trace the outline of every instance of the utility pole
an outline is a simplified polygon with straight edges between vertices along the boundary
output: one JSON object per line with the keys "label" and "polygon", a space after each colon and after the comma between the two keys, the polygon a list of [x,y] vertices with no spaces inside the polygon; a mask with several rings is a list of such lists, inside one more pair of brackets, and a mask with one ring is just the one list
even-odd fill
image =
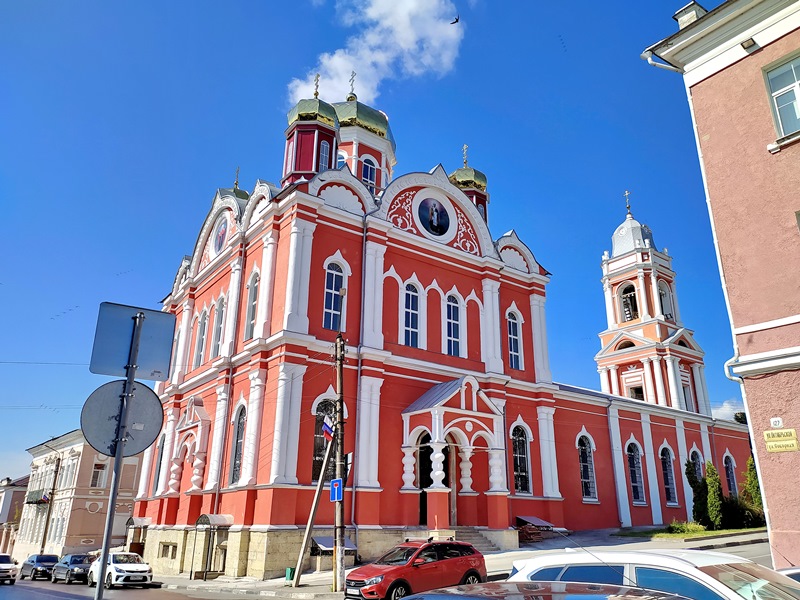
{"label": "utility pole", "polygon": [[336,379],[337,384],[336,421],[335,441],[336,445],[336,478],[342,481],[342,498],[336,502],[335,510],[334,569],[334,591],[340,592],[344,590],[345,584],[344,499],[345,477],[346,477],[344,443],[344,408],[343,375],[345,344],[341,332],[336,337],[335,351]]}
{"label": "utility pole", "polygon": [[52,512],[52,508],[56,491],[61,459],[60,456],[60,451],[57,451],[46,444],[42,444],[52,450],[58,452],[55,463],[54,470],[53,480],[49,498],[41,542],[40,549],[40,554],[43,554],[45,550],[46,541],[49,530]]}

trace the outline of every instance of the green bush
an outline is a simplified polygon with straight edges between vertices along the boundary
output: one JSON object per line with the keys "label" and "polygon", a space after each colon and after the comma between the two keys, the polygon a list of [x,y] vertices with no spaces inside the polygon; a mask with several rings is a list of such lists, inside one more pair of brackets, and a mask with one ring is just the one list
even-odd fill
{"label": "green bush", "polygon": [[689,534],[702,532],[707,529],[702,525],[694,522],[680,522],[674,519],[666,528],[666,533],[684,533]]}
{"label": "green bush", "polygon": [[707,500],[707,487],[705,477],[698,479],[696,475],[694,464],[690,459],[685,464],[685,474],[688,481],[693,492],[693,507],[692,516],[694,522],[706,528],[710,527],[711,523],[708,517]]}
{"label": "green bush", "polygon": [[[711,524],[711,530],[718,530],[723,528],[724,498],[720,479],[717,471],[711,462],[708,462],[706,466],[706,478],[708,518]],[[730,516],[730,511],[726,511]]]}
{"label": "green bush", "polygon": [[750,506],[762,512],[763,512],[763,505],[758,477],[753,458],[751,455],[747,461],[744,487],[741,494],[743,500]]}

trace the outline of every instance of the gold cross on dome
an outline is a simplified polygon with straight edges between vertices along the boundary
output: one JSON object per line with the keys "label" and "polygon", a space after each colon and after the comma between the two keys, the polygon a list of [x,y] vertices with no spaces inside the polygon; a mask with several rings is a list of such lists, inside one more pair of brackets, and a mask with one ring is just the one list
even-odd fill
{"label": "gold cross on dome", "polygon": [[465,168],[466,168],[468,164],[467,155],[468,145],[464,144],[462,148],[463,156],[463,163]]}
{"label": "gold cross on dome", "polygon": [[351,76],[349,80],[350,84],[350,90],[351,94],[354,93],[354,83],[356,76],[356,72],[352,70],[351,75]]}
{"label": "gold cross on dome", "polygon": [[314,99],[318,98],[319,92],[319,86],[320,74],[318,73],[317,72],[314,78]]}
{"label": "gold cross on dome", "polygon": [[626,207],[628,215],[629,214],[631,214],[630,205],[629,199],[630,193],[627,189],[623,195],[624,195],[626,203]]}

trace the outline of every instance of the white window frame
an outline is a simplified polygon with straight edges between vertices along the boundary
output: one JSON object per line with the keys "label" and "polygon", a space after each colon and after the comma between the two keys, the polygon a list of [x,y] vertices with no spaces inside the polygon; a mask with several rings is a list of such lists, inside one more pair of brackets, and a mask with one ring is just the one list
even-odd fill
{"label": "white window frame", "polygon": [[223,297],[218,300],[215,306],[211,351],[211,358],[217,358],[221,354],[224,330],[225,308],[225,298]]}
{"label": "white window frame", "polygon": [[[584,426],[576,437],[575,447],[578,450],[582,499],[589,502],[597,501],[598,497],[596,475],[593,455],[596,450],[596,445],[593,439]],[[581,439],[587,440],[587,456],[588,478],[586,480],[591,489],[591,495],[586,495],[584,492],[583,462],[580,455],[581,451],[580,444]]]}
{"label": "white window frame", "polygon": [[321,173],[329,169],[330,167],[330,145],[328,141],[324,140],[320,142],[319,153],[319,160],[318,171]]}
{"label": "white window frame", "polygon": [[245,341],[252,339],[255,333],[255,327],[257,315],[257,308],[260,279],[260,275],[258,271],[254,270],[247,285],[248,292],[246,314],[244,338]]}
{"label": "white window frame", "polygon": [[205,352],[208,324],[208,312],[204,309],[198,318],[197,333],[193,364],[193,368],[197,368],[203,364],[205,359]]}
{"label": "white window frame", "polygon": [[[631,492],[631,499],[633,504],[639,506],[647,505],[647,500],[645,490],[644,473],[642,465],[642,460],[643,454],[641,446],[633,437],[625,444],[626,460],[626,464],[628,475],[629,485]],[[636,451],[636,459],[633,466],[631,464],[631,458],[629,450],[632,445]],[[636,500],[635,496],[634,487],[639,491],[640,498]],[[633,475],[634,470],[638,481],[636,486],[634,486]]]}
{"label": "white window frame", "polygon": [[362,160],[361,176],[361,180],[370,191],[373,196],[376,192],[376,187],[378,167],[375,161],[372,157],[367,157]]}
{"label": "white window frame", "polygon": [[[620,320],[622,322],[632,321],[640,317],[640,309],[638,299],[638,291],[635,285],[629,281],[620,284],[618,294],[619,298]],[[630,318],[626,314],[625,309],[626,297],[632,297],[635,304],[635,312],[633,309],[634,307],[630,306],[631,311]],[[625,292],[630,286],[633,290],[633,294],[625,293]]]}
{"label": "white window frame", "polygon": [[[442,353],[451,356],[464,357],[465,348],[463,343],[464,339],[463,331],[465,306],[461,298],[452,291],[444,296],[442,325],[443,333],[442,340],[443,342]],[[450,311],[450,306],[455,306],[458,311],[456,320],[451,318]],[[451,352],[452,346],[457,345],[457,353]],[[452,329],[456,329],[456,336],[451,335]],[[451,303],[451,298],[456,301]]]}
{"label": "white window frame", "polygon": [[[659,458],[661,467],[664,490],[665,503],[669,506],[677,506],[678,502],[677,489],[674,471],[674,466],[675,454],[666,442],[659,450]],[[668,464],[665,463],[665,458],[664,453],[667,454],[666,460],[668,460]]]}
{"label": "white window frame", "polygon": [[[518,495],[532,495],[532,482],[531,478],[532,472],[530,461],[530,447],[531,439],[530,432],[528,428],[519,423],[513,423],[511,431],[512,469],[512,474],[514,481],[514,493]],[[525,470],[524,475],[527,481],[526,489],[521,489],[517,487],[517,468],[516,439],[524,439],[524,458],[522,466]],[[522,432],[522,438],[514,437],[517,431]]]}
{"label": "white window frame", "polygon": [[[794,92],[794,107],[796,115],[800,115],[800,56],[795,56],[791,59],[783,62],[765,71],[764,75],[771,100],[771,106],[777,129],[779,134],[778,139],[795,135],[800,133],[800,125],[794,130],[787,132],[785,129],[778,106],[778,98],[783,95],[790,92]],[[783,87],[773,91],[769,75],[788,66],[793,69],[795,79],[794,83]]]}
{"label": "white window frame", "polygon": [[[508,354],[508,367],[517,370],[525,370],[524,360],[522,327],[524,323],[524,319],[520,311],[516,309],[516,305],[512,304],[511,308],[506,312],[507,330]],[[516,332],[512,334],[512,322],[516,327]],[[514,349],[513,341],[516,341],[516,352]]]}
{"label": "white window frame", "polygon": [[349,168],[347,161],[347,154],[343,151],[339,151],[337,153],[337,157],[336,170],[340,169],[346,166]]}
{"label": "white window frame", "polygon": [[[325,284],[323,304],[323,328],[334,331],[344,331],[343,323],[344,305],[346,294],[342,295],[341,290],[346,290],[345,283],[346,279],[344,270],[340,264],[332,261],[325,267]],[[336,286],[337,282],[341,284]]]}
{"label": "white window frame", "polygon": [[108,464],[95,462],[93,466],[92,472],[89,484],[89,487],[97,489],[101,489],[105,488],[108,468]]}
{"label": "white window frame", "polygon": [[674,299],[670,286],[663,280],[659,280],[657,286],[658,293],[661,312],[665,319],[673,321],[676,321]]}
{"label": "white window frame", "polygon": [[[420,287],[417,283],[409,282],[403,286],[403,315],[402,319],[403,345],[410,347],[417,348],[421,348],[421,339],[420,326],[422,321],[422,317],[420,307],[423,296],[420,292]],[[416,298],[416,308],[409,307],[409,298]],[[416,327],[410,326],[408,321],[412,321],[416,316]],[[416,335],[416,343],[410,343],[409,337]],[[408,289],[413,287],[413,291]]]}
{"label": "white window frame", "polygon": [[[244,458],[244,448],[245,436],[247,425],[247,408],[243,405],[239,405],[234,412],[234,419],[232,425],[233,429],[231,443],[229,481],[229,486],[235,486],[241,477]],[[235,474],[235,467],[238,454],[239,464],[239,472]]]}
{"label": "white window frame", "polygon": [[727,449],[723,457],[723,466],[725,473],[729,496],[733,498],[738,497],[738,487],[735,470],[736,468],[736,461]]}

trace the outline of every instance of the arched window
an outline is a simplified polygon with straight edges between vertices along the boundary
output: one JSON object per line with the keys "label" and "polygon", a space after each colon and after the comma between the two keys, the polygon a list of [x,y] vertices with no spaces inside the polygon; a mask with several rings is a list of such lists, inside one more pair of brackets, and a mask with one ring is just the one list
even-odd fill
{"label": "arched window", "polygon": [[672,461],[672,454],[668,448],[663,448],[660,453],[662,471],[664,487],[665,497],[667,504],[673,504],[677,503],[677,499]]}
{"label": "arched window", "polygon": [[512,312],[508,314],[507,319],[508,340],[509,352],[509,367],[512,369],[521,369],[521,354],[520,337],[519,324],[517,315]]}
{"label": "arched window", "polygon": [[339,331],[341,326],[342,306],[342,296],[341,291],[344,287],[344,273],[342,267],[335,263],[330,263],[327,267],[326,274],[323,322],[323,327],[330,330]]}
{"label": "arched window", "polygon": [[337,153],[337,164],[336,169],[340,169],[346,165],[346,156],[344,152],[341,152]]}
{"label": "arched window", "polygon": [[584,499],[597,499],[597,495],[591,441],[585,436],[581,436],[578,441],[579,460],[582,491],[582,495]]}
{"label": "arched window", "polygon": [[[314,448],[312,470],[312,481],[318,481],[321,473],[325,452],[328,444],[323,427],[327,416],[329,426],[333,429],[335,410],[335,406],[332,400],[324,400],[317,405],[315,419]],[[335,477],[335,462],[331,457],[324,478],[325,481],[329,481]]]}
{"label": "arched window", "polygon": [[372,159],[368,158],[362,162],[362,180],[373,195],[375,194],[376,175],[377,171],[376,166]]}
{"label": "arched window", "polygon": [[330,144],[326,141],[322,141],[320,145],[319,152],[319,172],[324,172],[330,168]]}
{"label": "arched window", "polygon": [[617,346],[617,350],[627,349],[628,348],[635,347],[634,343],[628,340],[622,342]]}
{"label": "arched window", "polygon": [[199,319],[194,357],[193,367],[196,368],[203,364],[206,342],[206,337],[208,318],[208,314],[204,311]]}
{"label": "arched window", "polygon": [[163,460],[164,451],[165,435],[162,435],[158,443],[158,454],[155,466],[154,476],[152,488],[151,492],[151,496],[155,496],[158,490],[160,479],[160,473]]}
{"label": "arched window", "polygon": [[244,405],[238,409],[234,423],[234,434],[232,442],[231,455],[231,467],[229,485],[234,485],[239,481],[241,474],[246,415],[246,411]]}
{"label": "arched window", "polygon": [[255,272],[250,281],[248,293],[246,317],[245,336],[245,341],[253,338],[255,331],[255,327],[257,308],[259,285],[259,275]]}
{"label": "arched window", "polygon": [[529,441],[526,433],[523,427],[517,426],[512,431],[513,462],[514,474],[514,488],[516,493],[531,493],[529,472],[528,449]]}
{"label": "arched window", "polygon": [[667,320],[674,320],[674,311],[672,295],[670,290],[666,283],[661,280],[658,284],[658,292],[661,310],[662,313]]}
{"label": "arched window", "polygon": [[643,477],[642,472],[640,450],[636,444],[630,443],[627,447],[626,451],[627,455],[630,480],[633,502],[636,503],[645,503],[646,501],[644,494]]}
{"label": "arched window", "polygon": [[417,288],[414,284],[406,284],[405,289],[404,330],[404,345],[417,348],[419,347],[419,292]]}
{"label": "arched window", "polygon": [[703,475],[702,464],[702,460],[699,452],[695,450],[696,451],[692,451],[690,458],[694,469],[695,475],[698,481],[702,479]]}
{"label": "arched window", "polygon": [[220,299],[217,304],[215,310],[214,324],[212,340],[211,355],[212,358],[216,358],[221,354],[222,336],[225,312],[225,299]]}
{"label": "arched window", "polygon": [[623,321],[629,321],[639,317],[638,307],[635,288],[632,284],[628,284],[623,286],[620,292],[620,296]]}
{"label": "arched window", "polygon": [[729,495],[731,497],[736,497],[738,493],[733,461],[732,456],[728,455],[724,457],[724,465]]}
{"label": "arched window", "polygon": [[446,315],[446,330],[447,354],[451,356],[460,356],[460,309],[458,299],[453,295],[447,296]]}

